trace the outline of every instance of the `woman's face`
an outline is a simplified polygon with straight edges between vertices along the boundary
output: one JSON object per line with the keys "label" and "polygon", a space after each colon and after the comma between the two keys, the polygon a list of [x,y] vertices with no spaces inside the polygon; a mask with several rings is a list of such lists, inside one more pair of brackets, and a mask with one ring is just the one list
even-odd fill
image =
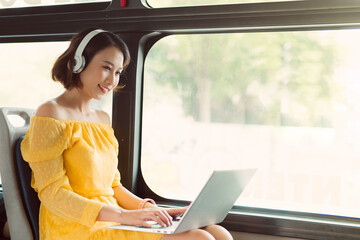
{"label": "woman's face", "polygon": [[100,51],[96,54],[88,65],[80,74],[80,79],[83,85],[83,86],[79,91],[84,94],[85,97],[101,100],[105,95],[116,87],[119,81],[121,72],[122,72],[123,68],[124,57],[121,51],[117,47],[111,46]]}

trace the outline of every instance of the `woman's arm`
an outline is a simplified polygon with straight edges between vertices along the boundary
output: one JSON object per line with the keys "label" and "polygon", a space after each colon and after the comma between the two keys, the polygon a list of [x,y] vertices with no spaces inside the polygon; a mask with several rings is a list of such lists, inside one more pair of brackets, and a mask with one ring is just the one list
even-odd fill
{"label": "woman's arm", "polygon": [[[129,191],[124,187],[122,185],[118,185],[120,186],[113,187],[114,192],[114,196],[116,199],[118,203],[122,208],[130,210],[137,210],[143,200]],[[182,214],[187,210],[187,207],[179,208],[160,208],[157,206],[149,202],[146,202],[144,206],[145,209],[157,209],[162,211],[168,220],[169,218],[171,223],[172,218]]]}
{"label": "woman's arm", "polygon": [[124,225],[141,225],[145,227],[152,227],[147,221],[151,220],[156,222],[164,227],[172,225],[172,220],[169,214],[164,210],[160,208],[151,208],[135,210],[130,210],[122,209],[114,207],[108,205],[104,205],[98,214],[97,221],[104,221],[117,222]]}
{"label": "woman's arm", "polygon": [[[115,187],[113,187],[114,195],[114,196],[118,203],[122,208],[130,210],[134,210],[138,209],[142,199],[138,197],[121,185]],[[144,207],[144,208],[155,207],[157,207],[149,203],[146,203]]]}
{"label": "woman's arm", "polygon": [[118,208],[107,205],[103,206],[97,218],[97,221],[106,221],[117,222],[121,224],[128,225],[142,225],[145,227],[151,227],[151,225],[146,221],[150,220],[154,221],[158,223],[162,226],[168,226],[172,224],[172,217],[164,210],[153,205],[148,202],[145,206],[146,209],[138,209],[138,207],[143,200],[132,193],[122,186],[118,185],[119,186],[113,187],[114,192],[114,196],[122,208]]}

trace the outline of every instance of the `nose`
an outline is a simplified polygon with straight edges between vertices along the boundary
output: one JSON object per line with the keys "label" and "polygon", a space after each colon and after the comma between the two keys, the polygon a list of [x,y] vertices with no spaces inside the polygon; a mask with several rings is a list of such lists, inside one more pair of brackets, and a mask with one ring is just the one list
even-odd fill
{"label": "nose", "polygon": [[107,85],[112,86],[112,87],[116,85],[119,80],[119,76],[115,73],[117,72],[111,72],[113,73],[109,74],[105,81]]}

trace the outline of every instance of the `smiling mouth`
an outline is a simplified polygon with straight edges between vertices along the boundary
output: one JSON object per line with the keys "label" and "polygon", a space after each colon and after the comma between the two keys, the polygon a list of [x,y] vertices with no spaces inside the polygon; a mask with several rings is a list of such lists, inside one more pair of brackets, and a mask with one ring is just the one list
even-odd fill
{"label": "smiling mouth", "polygon": [[103,87],[100,85],[98,85],[100,90],[101,90],[101,92],[105,94],[110,91],[110,89]]}

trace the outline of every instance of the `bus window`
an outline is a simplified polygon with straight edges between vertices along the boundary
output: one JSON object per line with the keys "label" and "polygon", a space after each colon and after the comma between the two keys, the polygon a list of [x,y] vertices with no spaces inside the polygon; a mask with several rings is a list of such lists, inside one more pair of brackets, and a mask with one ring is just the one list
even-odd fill
{"label": "bus window", "polygon": [[358,79],[360,72],[358,57],[360,36],[360,30],[326,30],[328,31],[179,35],[168,36],[162,39],[151,48],[145,62],[144,82],[141,163],[142,173],[147,184],[158,195],[170,199],[193,200],[213,169],[259,168],[256,175],[238,200],[237,205],[245,206],[359,217],[359,212],[355,211],[360,195],[359,161],[360,149],[360,87]]}
{"label": "bus window", "polygon": [[98,3],[109,3],[112,1],[110,0],[45,0],[2,0],[4,1],[0,1],[0,9],[17,8],[39,7],[46,7],[50,6],[67,5],[81,4]]}
{"label": "bus window", "polygon": [[[0,82],[2,87],[0,89],[0,107],[16,107],[36,109],[42,103],[56,96],[61,94],[64,90],[63,86],[58,82],[54,82],[51,78],[51,69],[56,59],[65,51],[69,44],[68,42],[39,42],[37,43],[14,43],[0,44],[0,54],[1,52],[0,65],[2,66],[0,74]],[[112,98],[109,94],[101,101],[94,102],[94,107],[101,108],[111,114],[112,108]]]}
{"label": "bus window", "polygon": [[207,5],[230,4],[251,3],[277,2],[278,2],[301,1],[299,0],[188,0],[184,1],[166,0],[147,0],[147,2],[150,6],[155,8],[170,7],[192,6]]}

